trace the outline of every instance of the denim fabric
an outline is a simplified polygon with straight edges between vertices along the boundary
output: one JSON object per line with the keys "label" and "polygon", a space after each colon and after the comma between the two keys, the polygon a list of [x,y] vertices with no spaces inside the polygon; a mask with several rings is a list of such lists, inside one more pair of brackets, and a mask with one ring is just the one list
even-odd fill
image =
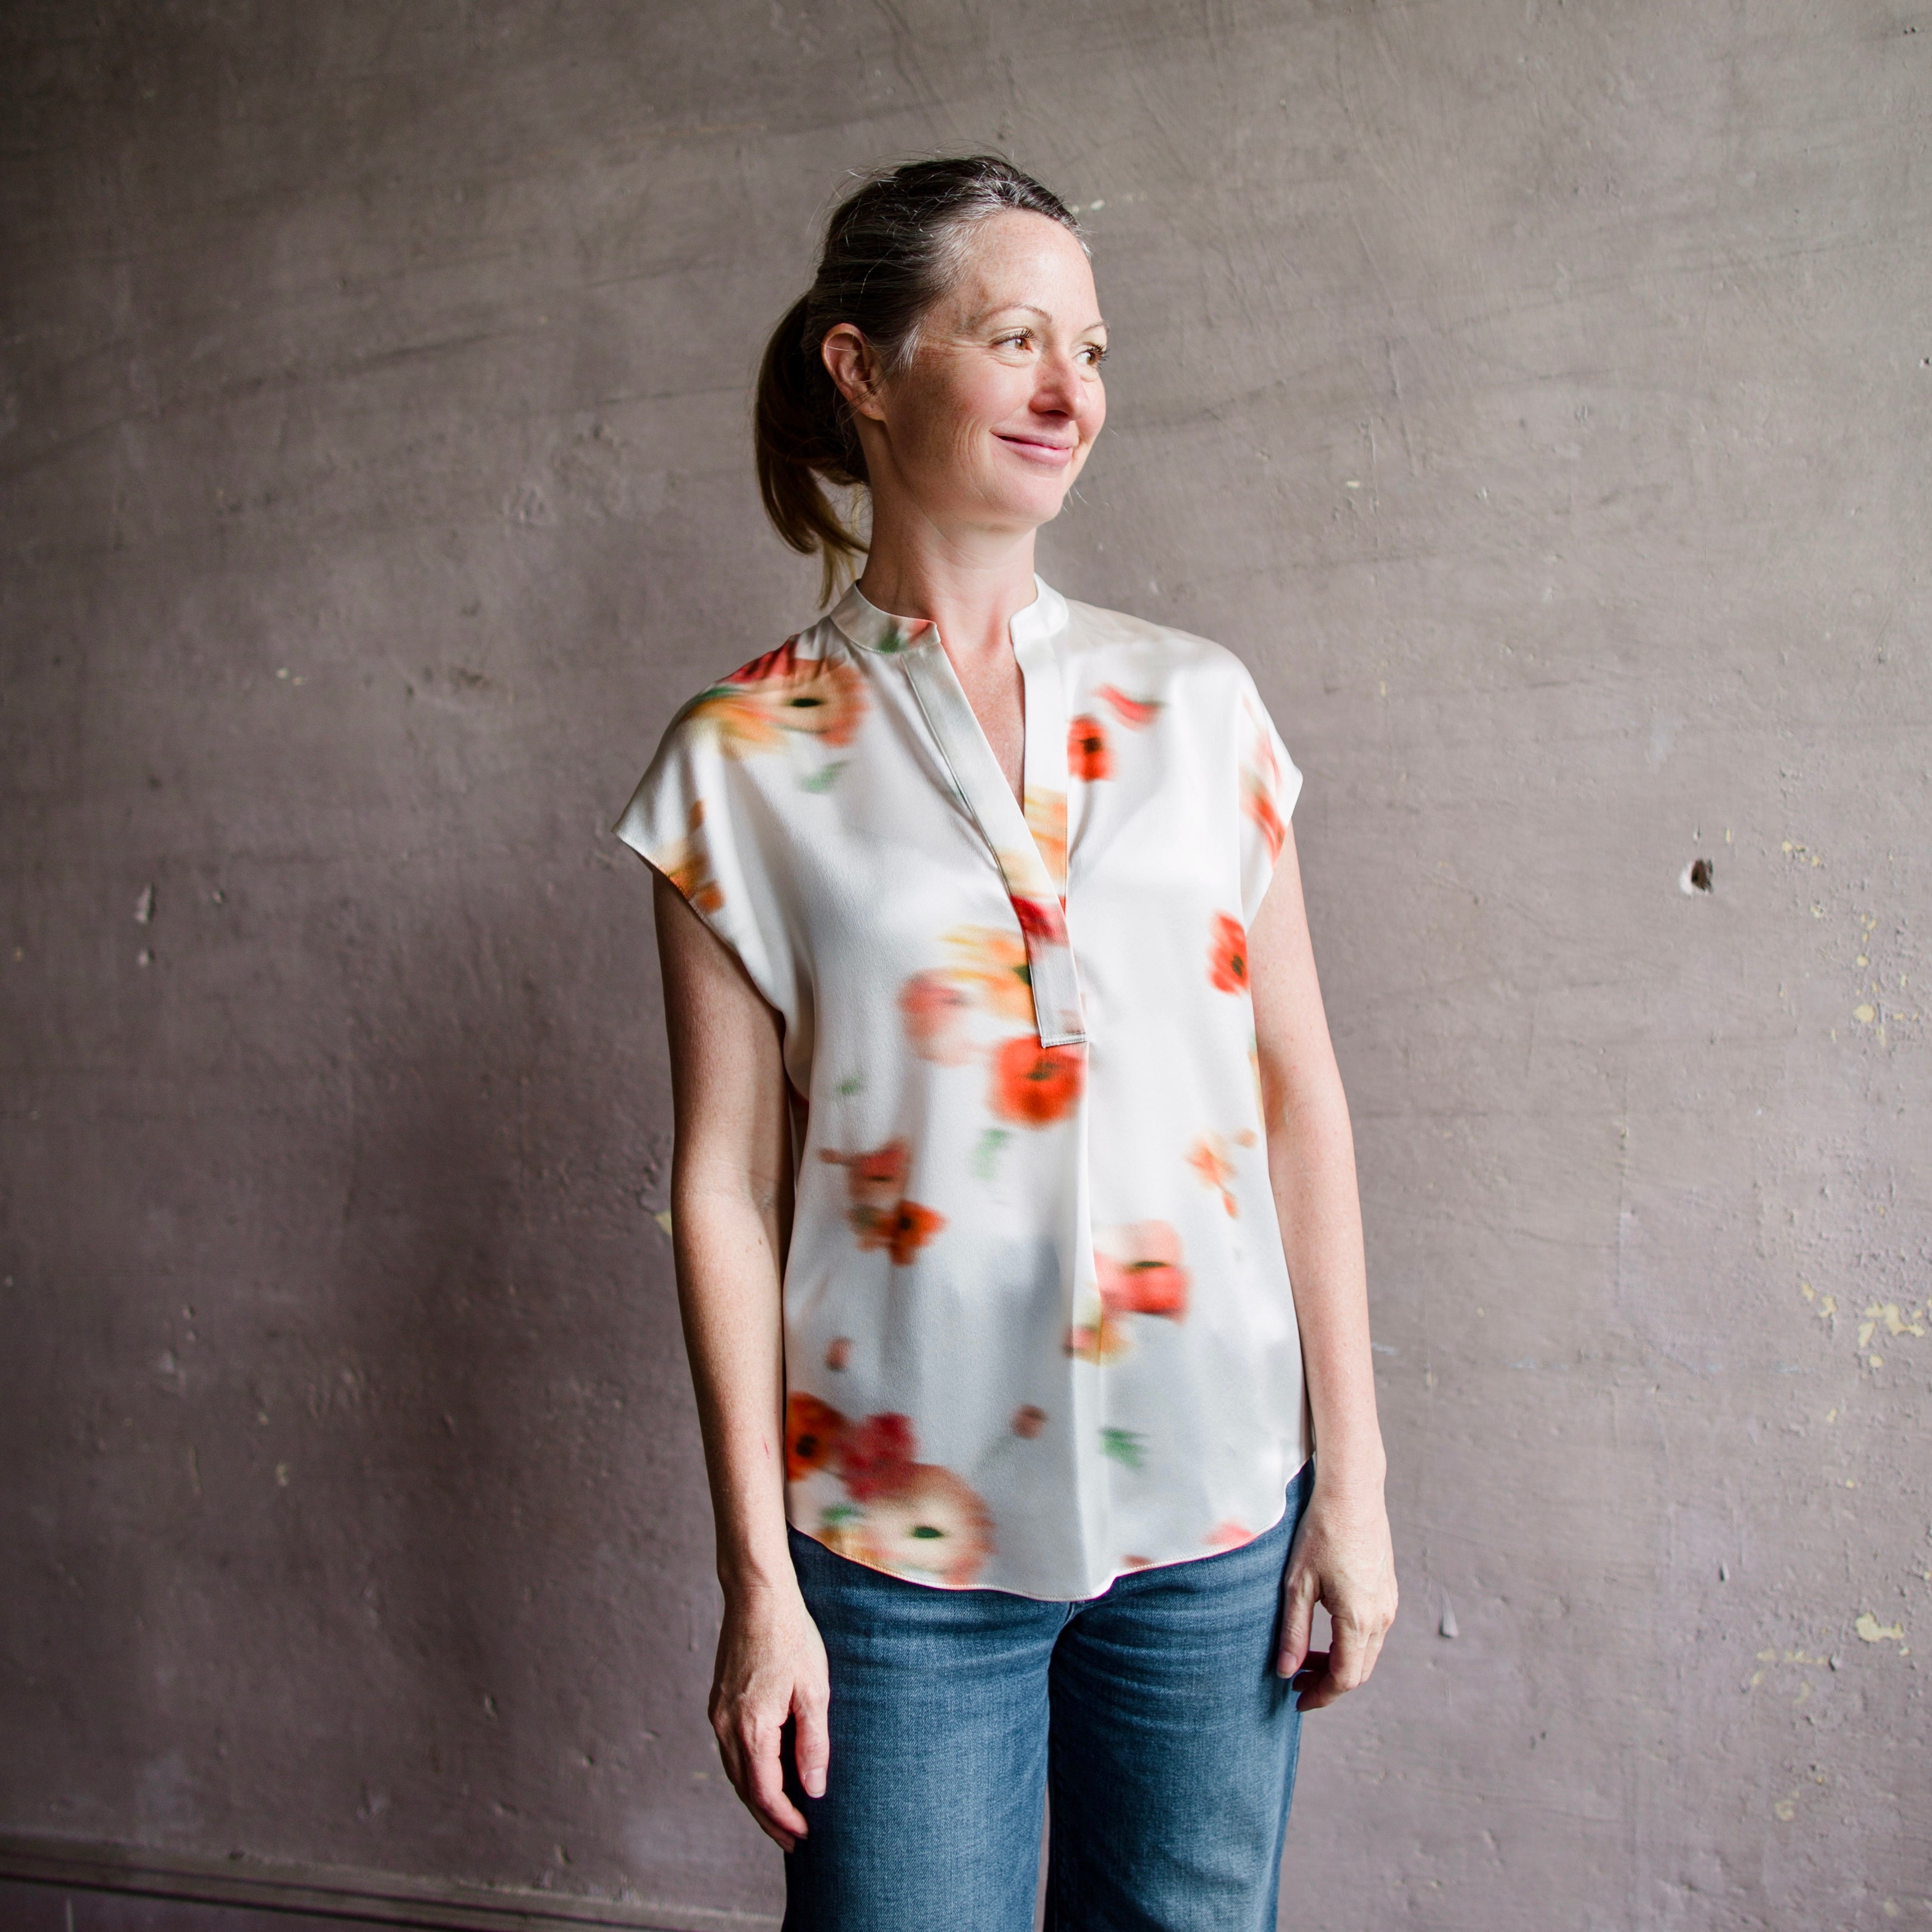
{"label": "denim fabric", "polygon": [[1053,1932],[1274,1932],[1280,1864],[1297,1761],[1300,1723],[1292,1688],[1274,1674],[1282,1578],[1293,1533],[1313,1483],[1311,1463],[1290,1483],[1285,1513],[1273,1528],[1238,1550],[1124,1575],[1098,1597],[1062,1603],[986,1589],[949,1590],[913,1584],[842,1558],[794,1530],[790,1544],[804,1597],[824,1637],[830,1659],[831,1763],[824,1798],[803,1795],[785,1737],[786,1786],[811,1828],[786,1860],[785,1932],[1031,1932],[1043,1798],[1052,1793],[1046,1922]]}

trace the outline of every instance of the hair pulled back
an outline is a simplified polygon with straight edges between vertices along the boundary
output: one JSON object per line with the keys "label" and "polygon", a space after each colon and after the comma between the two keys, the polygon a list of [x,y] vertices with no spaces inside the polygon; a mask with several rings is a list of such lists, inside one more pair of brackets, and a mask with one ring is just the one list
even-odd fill
{"label": "hair pulled back", "polygon": [[1008,210],[1039,213],[1078,234],[1073,213],[1050,190],[1001,157],[986,154],[916,161],[871,175],[832,212],[814,284],[779,322],[763,356],[754,406],[756,464],[763,502],[781,538],[795,550],[822,555],[824,594],[829,602],[844,569],[865,552],[864,542],[843,521],[824,485],[848,488],[868,484],[865,458],[849,409],[823,363],[822,346],[827,332],[842,322],[855,328],[894,374],[910,359],[920,317],[946,290],[958,265],[963,231],[986,217]]}

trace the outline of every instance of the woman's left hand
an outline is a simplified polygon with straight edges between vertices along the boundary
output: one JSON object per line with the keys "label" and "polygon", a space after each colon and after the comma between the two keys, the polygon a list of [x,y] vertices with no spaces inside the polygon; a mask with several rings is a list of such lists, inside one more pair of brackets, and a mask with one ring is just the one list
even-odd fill
{"label": "woman's left hand", "polygon": [[[1398,1599],[1390,1532],[1379,1484],[1354,1491],[1324,1486],[1318,1468],[1315,1490],[1297,1529],[1282,1585],[1282,1636],[1275,1668],[1283,1678],[1307,1672],[1297,1703],[1302,1712],[1322,1708],[1363,1683],[1370,1676],[1396,1613]],[[1322,1654],[1309,1650],[1316,1602],[1328,1609],[1332,1624],[1330,1651]]]}

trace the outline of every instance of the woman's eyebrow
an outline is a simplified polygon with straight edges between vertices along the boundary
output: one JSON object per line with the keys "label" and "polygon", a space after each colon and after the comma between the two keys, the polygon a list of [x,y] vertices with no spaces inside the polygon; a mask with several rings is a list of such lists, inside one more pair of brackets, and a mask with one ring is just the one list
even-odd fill
{"label": "woman's eyebrow", "polygon": [[[1010,313],[1022,313],[1032,315],[1049,324],[1053,320],[1052,312],[1035,304],[1017,302],[993,305],[968,317],[968,326],[974,330],[983,326],[994,317]],[[1083,334],[1106,329],[1107,326],[1103,319],[1096,317],[1088,325]]]}

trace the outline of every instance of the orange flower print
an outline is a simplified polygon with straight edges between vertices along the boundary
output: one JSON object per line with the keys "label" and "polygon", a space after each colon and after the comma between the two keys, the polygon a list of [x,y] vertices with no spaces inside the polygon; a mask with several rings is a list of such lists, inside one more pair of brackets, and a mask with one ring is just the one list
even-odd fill
{"label": "orange flower print", "polygon": [[1036,1036],[1019,1036],[1003,1042],[993,1054],[989,1108],[1000,1118],[1028,1126],[1042,1126],[1064,1118],[1076,1105],[1084,1084],[1084,1051],[1077,1046],[1042,1046]]}
{"label": "orange flower print", "polygon": [[828,1148],[820,1149],[820,1160],[847,1168],[848,1189],[854,1206],[880,1210],[897,1200],[910,1168],[910,1146],[904,1137],[896,1137],[875,1149],[847,1155]]}
{"label": "orange flower print", "polygon": [[1103,1304],[1096,1302],[1090,1304],[1083,1318],[1076,1322],[1070,1330],[1065,1346],[1067,1352],[1076,1358],[1101,1365],[1127,1353],[1133,1346],[1125,1320],[1109,1312]]}
{"label": "orange flower print", "polygon": [[1048,1418],[1046,1412],[1035,1405],[1023,1405],[1015,1412],[1011,1424],[1012,1432],[1024,1439],[1030,1440],[1036,1438],[1043,1430]]}
{"label": "orange flower print", "polygon": [[1152,1220],[1100,1229],[1096,1231],[1094,1253],[1098,1291],[1104,1308],[1112,1314],[1144,1313],[1178,1321],[1185,1318],[1190,1278],[1182,1263],[1180,1240],[1177,1231],[1167,1222]]}
{"label": "orange flower print", "polygon": [[1217,1525],[1207,1532],[1202,1540],[1208,1547],[1220,1550],[1228,1550],[1241,1546],[1253,1540],[1255,1533],[1238,1522],[1230,1520]]}
{"label": "orange flower print", "polygon": [[848,1155],[826,1148],[820,1149],[820,1160],[846,1167],[850,1202],[846,1214],[862,1251],[887,1248],[896,1265],[904,1265],[946,1224],[944,1215],[904,1197],[902,1189],[910,1168],[910,1146],[901,1136],[877,1148]]}
{"label": "orange flower print", "polygon": [[881,1239],[888,1247],[895,1265],[908,1265],[920,1248],[926,1245],[946,1223],[944,1216],[910,1200],[902,1199],[897,1202],[874,1239],[861,1235],[860,1246],[878,1246]]}
{"label": "orange flower print", "polygon": [[1223,1153],[1220,1136],[1204,1135],[1197,1138],[1186,1154],[1187,1162],[1207,1184],[1219,1191],[1226,1213],[1232,1218],[1238,1215],[1238,1203],[1228,1184],[1235,1176],[1235,1169]]}
{"label": "orange flower print", "polygon": [[701,827],[705,804],[702,798],[693,800],[688,814],[686,837],[656,855],[661,868],[682,896],[699,911],[709,914],[722,909],[724,897],[713,875],[708,847]]}
{"label": "orange flower print", "polygon": [[788,1397],[786,1412],[786,1472],[788,1480],[800,1481],[812,1471],[828,1466],[838,1452],[847,1430],[846,1418],[836,1408],[809,1394],[795,1390]]}
{"label": "orange flower print", "polygon": [[902,986],[898,1003],[908,1041],[920,1058],[937,1064],[960,1064],[972,1058],[975,1049],[965,1036],[964,1024],[973,1004],[970,994],[943,971],[928,970],[910,976]]}
{"label": "orange flower print", "polygon": [[943,941],[955,955],[956,964],[946,970],[945,976],[968,989],[994,1014],[1025,1024],[1034,1018],[1028,960],[1024,939],[1004,928],[964,925],[948,931]]}
{"label": "orange flower print", "polygon": [[687,713],[716,728],[727,754],[739,758],[780,748],[788,733],[803,734],[835,747],[849,744],[864,716],[867,702],[862,676],[855,667],[840,659],[799,656],[796,638],[737,669],[692,700]]}
{"label": "orange flower print", "polygon": [[1067,808],[1065,792],[1027,788],[1024,796],[1024,817],[1051,881],[1064,894],[1066,875]]}
{"label": "orange flower print", "polygon": [[1240,922],[1224,913],[1214,915],[1209,953],[1209,978],[1216,989],[1231,993],[1246,992],[1249,984],[1247,946],[1245,931]]}
{"label": "orange flower print", "polygon": [[1121,723],[1132,729],[1142,729],[1152,722],[1160,707],[1160,700],[1133,699],[1110,683],[1099,687],[1097,694],[1108,704]]}
{"label": "orange flower print", "polygon": [[1102,781],[1112,776],[1112,760],[1104,725],[1100,718],[1088,712],[1076,717],[1070,722],[1067,748],[1070,772],[1072,777],[1089,782]]}
{"label": "orange flower print", "polygon": [[1252,758],[1242,764],[1240,775],[1243,808],[1258,824],[1268,846],[1271,860],[1277,859],[1286,836],[1286,829],[1275,804],[1280,784],[1280,767],[1266,730],[1256,730]]}

